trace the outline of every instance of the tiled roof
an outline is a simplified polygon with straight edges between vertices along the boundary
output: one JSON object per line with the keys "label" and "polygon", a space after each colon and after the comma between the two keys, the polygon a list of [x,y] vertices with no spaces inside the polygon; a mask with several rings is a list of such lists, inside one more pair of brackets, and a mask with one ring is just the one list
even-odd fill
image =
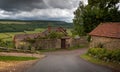
{"label": "tiled roof", "polygon": [[115,38],[120,38],[120,22],[110,22],[108,23],[102,23],[96,27],[93,31],[89,33],[89,35],[96,36],[110,37]]}
{"label": "tiled roof", "polygon": [[[67,33],[65,29],[61,27],[57,27],[59,28],[50,28],[50,32],[55,32],[53,31],[57,32],[61,32],[65,35],[67,35]],[[49,34],[49,30],[47,29],[43,32],[41,33],[47,35]]]}
{"label": "tiled roof", "polygon": [[[14,36],[14,40],[16,40],[16,39],[20,41],[25,40],[27,38],[33,39],[39,37],[39,36],[44,37],[44,36],[49,34],[48,28],[47,30],[43,31],[45,32],[40,33],[28,34],[17,34]],[[63,32],[66,36],[67,34],[66,30],[61,27],[57,27],[59,28],[53,28],[49,29],[52,31],[61,32]]]}
{"label": "tiled roof", "polygon": [[13,37],[16,39],[23,40],[27,38],[28,38],[32,39],[37,38],[37,37],[43,35],[40,33],[36,33],[32,34],[17,34]]}

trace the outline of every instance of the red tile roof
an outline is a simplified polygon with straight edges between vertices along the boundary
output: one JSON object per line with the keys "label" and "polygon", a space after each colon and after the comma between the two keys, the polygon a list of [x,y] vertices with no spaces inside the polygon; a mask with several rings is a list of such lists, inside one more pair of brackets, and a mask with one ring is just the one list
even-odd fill
{"label": "red tile roof", "polygon": [[107,23],[103,23],[99,25],[98,24],[98,28],[97,26],[93,31],[89,33],[89,35],[96,36],[110,37],[115,38],[120,38],[120,22],[111,22]]}

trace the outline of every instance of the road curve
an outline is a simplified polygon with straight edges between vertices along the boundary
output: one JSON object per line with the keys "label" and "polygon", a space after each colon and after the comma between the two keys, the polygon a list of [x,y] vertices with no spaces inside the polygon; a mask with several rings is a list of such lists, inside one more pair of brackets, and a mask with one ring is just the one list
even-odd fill
{"label": "road curve", "polygon": [[62,51],[55,52],[51,52],[45,54],[48,56],[43,59],[39,61],[33,66],[25,71],[26,72],[112,72],[112,70],[108,68],[98,65],[88,62],[80,58],[79,55],[84,53],[86,50],[87,49],[79,49],[81,50],[68,51],[64,51],[60,52]]}

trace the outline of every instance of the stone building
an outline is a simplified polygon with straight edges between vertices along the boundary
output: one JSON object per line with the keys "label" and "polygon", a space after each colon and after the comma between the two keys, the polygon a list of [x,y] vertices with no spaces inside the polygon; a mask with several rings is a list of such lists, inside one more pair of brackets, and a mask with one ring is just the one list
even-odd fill
{"label": "stone building", "polygon": [[110,22],[106,23],[102,23],[99,25],[91,32],[89,34],[91,37],[90,48],[98,48],[96,47],[111,49],[120,49],[120,22]]}
{"label": "stone building", "polygon": [[[32,48],[33,49],[38,49],[36,50],[42,49],[57,48],[61,48],[65,49],[66,48],[73,47],[86,44],[87,43],[85,39],[86,38],[73,38],[67,35],[69,34],[67,33],[66,29],[62,28],[63,27],[53,28],[49,26],[46,30],[40,33],[28,34],[17,34],[14,36],[14,40],[13,40],[15,44],[15,47],[18,48],[27,50]],[[64,36],[60,38],[51,39],[47,38],[44,38],[45,37],[51,33],[52,32],[56,32],[63,33]],[[34,42],[30,43],[25,40],[36,40]],[[40,38],[41,36],[42,38]]]}
{"label": "stone building", "polygon": [[29,44],[26,42],[24,41],[27,39],[34,39],[38,37],[44,37],[44,35],[40,33],[35,33],[33,34],[16,34],[14,37],[13,41],[15,45],[15,48],[23,48],[21,47],[26,48],[27,48]]}
{"label": "stone building", "polygon": [[[26,49],[24,48],[28,49],[30,45],[31,44],[25,41],[28,39],[32,39],[30,40],[35,39],[36,39],[36,42],[32,43],[33,46],[37,48],[38,48],[38,47],[43,49],[44,47],[44,49],[53,48],[65,48],[69,45],[67,45],[69,41],[70,37],[66,36],[68,35],[66,31],[67,30],[61,27],[54,28],[50,26],[48,26],[48,28],[44,31],[40,33],[28,34],[16,34],[14,37],[13,41],[15,45],[16,48],[22,48]],[[56,32],[61,33],[65,36],[63,38],[59,39],[37,39],[41,37],[43,37],[41,38],[45,37],[51,33],[52,32]]]}

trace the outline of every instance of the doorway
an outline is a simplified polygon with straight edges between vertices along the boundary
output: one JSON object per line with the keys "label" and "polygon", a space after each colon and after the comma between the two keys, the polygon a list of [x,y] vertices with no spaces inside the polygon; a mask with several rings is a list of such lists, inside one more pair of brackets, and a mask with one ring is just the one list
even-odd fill
{"label": "doorway", "polygon": [[66,48],[66,39],[61,39],[61,48],[64,49]]}

